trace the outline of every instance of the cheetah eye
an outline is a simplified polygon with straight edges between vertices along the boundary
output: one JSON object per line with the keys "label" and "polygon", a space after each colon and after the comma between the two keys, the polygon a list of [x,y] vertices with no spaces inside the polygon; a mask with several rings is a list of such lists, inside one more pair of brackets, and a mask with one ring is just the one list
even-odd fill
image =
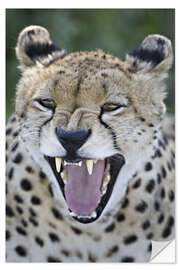
{"label": "cheetah eye", "polygon": [[52,99],[43,99],[39,101],[40,104],[45,107],[50,109],[54,109],[56,105],[55,101]]}
{"label": "cheetah eye", "polygon": [[122,104],[105,103],[102,107],[102,111],[105,113],[111,112],[115,112],[114,113],[122,111],[123,109],[127,107],[126,105]]}
{"label": "cheetah eye", "polygon": [[54,100],[52,99],[47,98],[43,99],[35,99],[34,101],[40,105],[40,110],[42,107],[43,111],[45,108],[48,109],[54,110],[56,106],[56,104]]}

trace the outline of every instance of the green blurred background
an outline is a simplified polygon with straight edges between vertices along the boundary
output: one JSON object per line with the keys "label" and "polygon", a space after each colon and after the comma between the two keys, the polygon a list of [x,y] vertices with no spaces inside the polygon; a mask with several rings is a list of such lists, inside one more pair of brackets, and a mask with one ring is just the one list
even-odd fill
{"label": "green blurred background", "polygon": [[[17,68],[18,62],[16,59],[14,50],[19,32],[25,27],[32,24],[46,27],[49,31],[54,42],[62,48],[64,48],[69,52],[73,52],[79,50],[90,50],[100,48],[111,54],[124,58],[125,54],[136,48],[147,35],[154,33],[165,35],[171,40],[174,48],[175,42],[175,9],[6,9],[6,44],[7,50],[6,61],[6,103],[7,119],[14,110],[14,99],[16,84],[20,76],[20,72]],[[174,112],[174,66],[167,81],[168,89],[168,97],[166,101],[169,112]]]}

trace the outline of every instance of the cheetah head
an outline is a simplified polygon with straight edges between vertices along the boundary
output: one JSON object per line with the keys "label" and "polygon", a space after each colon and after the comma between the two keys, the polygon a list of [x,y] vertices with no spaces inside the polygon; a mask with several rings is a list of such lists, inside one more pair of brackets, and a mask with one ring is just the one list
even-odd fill
{"label": "cheetah head", "polygon": [[20,33],[16,49],[16,53],[19,60],[22,75],[17,87],[16,112],[19,117],[21,132],[21,138],[31,155],[49,176],[49,180],[54,184],[58,192],[59,199],[64,202],[73,218],[82,223],[89,223],[98,219],[107,208],[112,209],[116,203],[122,199],[129,180],[138,167],[138,161],[144,157],[155,142],[157,133],[165,110],[164,102],[165,93],[163,80],[172,64],[172,50],[170,41],[165,37],[158,35],[149,35],[136,50],[126,56],[124,61],[105,53],[101,50],[68,54],[63,50],[57,47],[51,40],[47,30],[38,26],[31,26],[26,28]]}

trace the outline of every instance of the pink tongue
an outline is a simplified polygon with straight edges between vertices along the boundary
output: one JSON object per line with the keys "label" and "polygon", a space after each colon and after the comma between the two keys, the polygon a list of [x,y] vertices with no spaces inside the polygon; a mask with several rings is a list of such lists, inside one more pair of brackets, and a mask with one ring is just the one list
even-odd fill
{"label": "pink tongue", "polygon": [[87,170],[86,163],[83,159],[82,167],[70,165],[64,166],[68,176],[68,180],[65,186],[65,195],[68,206],[73,212],[80,216],[87,216],[91,214],[95,210],[98,205],[100,201],[101,195],[101,191],[100,191],[104,174],[105,167],[105,163],[103,160],[99,160],[93,167],[93,171],[90,176]]}

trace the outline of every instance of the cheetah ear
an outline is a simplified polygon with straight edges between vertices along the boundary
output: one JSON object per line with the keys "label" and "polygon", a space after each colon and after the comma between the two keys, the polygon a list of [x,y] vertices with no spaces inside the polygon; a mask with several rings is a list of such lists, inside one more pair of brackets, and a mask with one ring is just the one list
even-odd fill
{"label": "cheetah ear", "polygon": [[132,73],[136,73],[136,72],[140,73],[154,72],[161,73],[165,73],[171,68],[173,60],[173,54],[172,50],[171,41],[167,38],[163,36],[154,34],[156,35],[150,35],[145,38],[139,47],[132,52],[130,53],[126,56],[126,60],[128,64],[129,70]]}
{"label": "cheetah ear", "polygon": [[49,33],[46,29],[40,26],[29,26],[20,32],[16,48],[16,53],[17,57],[20,62],[22,68],[28,67],[33,65],[40,64],[44,66],[47,66],[53,62],[60,58],[63,58],[66,54],[65,50],[63,50],[59,48],[51,41]]}

